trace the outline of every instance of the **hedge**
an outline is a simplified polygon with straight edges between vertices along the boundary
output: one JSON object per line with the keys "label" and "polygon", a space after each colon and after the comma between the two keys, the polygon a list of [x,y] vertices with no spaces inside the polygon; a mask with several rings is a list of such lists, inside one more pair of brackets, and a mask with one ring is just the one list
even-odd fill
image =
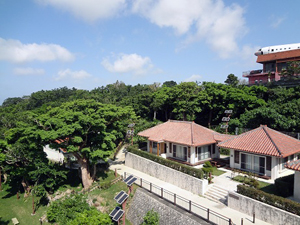
{"label": "hedge", "polygon": [[243,195],[254,199],[259,201],[273,206],[281,209],[295,214],[300,216],[300,203],[281,197],[271,194],[243,185],[238,185],[237,187],[237,191],[238,193]]}
{"label": "hedge", "polygon": [[132,153],[148,159],[155,162],[168,167],[184,173],[200,179],[203,179],[204,175],[202,169],[198,169],[190,167],[186,165],[169,160],[144,151],[142,151],[133,146],[129,146],[126,150]]}

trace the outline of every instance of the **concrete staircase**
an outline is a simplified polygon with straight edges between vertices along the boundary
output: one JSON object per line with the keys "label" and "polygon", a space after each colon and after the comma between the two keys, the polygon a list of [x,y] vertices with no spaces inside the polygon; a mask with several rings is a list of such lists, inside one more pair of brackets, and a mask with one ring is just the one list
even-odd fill
{"label": "concrete staircase", "polygon": [[219,203],[220,202],[226,205],[227,205],[227,200],[228,190],[226,190],[216,185],[214,185],[203,195],[207,198],[211,200]]}

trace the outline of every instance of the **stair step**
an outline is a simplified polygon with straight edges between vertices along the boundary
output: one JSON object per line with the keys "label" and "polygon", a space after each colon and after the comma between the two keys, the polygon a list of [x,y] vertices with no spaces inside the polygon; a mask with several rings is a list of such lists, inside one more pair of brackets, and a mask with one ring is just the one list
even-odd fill
{"label": "stair step", "polygon": [[204,196],[211,200],[216,202],[220,202],[226,205],[227,204],[227,200],[228,190],[226,190],[221,187],[214,185],[206,192]]}

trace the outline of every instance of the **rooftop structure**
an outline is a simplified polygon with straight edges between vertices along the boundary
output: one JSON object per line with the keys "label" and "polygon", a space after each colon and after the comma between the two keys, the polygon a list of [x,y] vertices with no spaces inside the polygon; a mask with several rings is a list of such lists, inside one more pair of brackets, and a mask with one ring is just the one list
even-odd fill
{"label": "rooftop structure", "polygon": [[258,70],[254,70],[243,72],[243,77],[247,77],[250,85],[263,83],[267,83],[272,81],[276,81],[280,80],[281,71],[287,68],[287,63],[294,61],[300,61],[300,42],[299,44],[283,45],[264,47],[254,54],[257,56],[257,63],[261,63],[263,66],[263,68]]}

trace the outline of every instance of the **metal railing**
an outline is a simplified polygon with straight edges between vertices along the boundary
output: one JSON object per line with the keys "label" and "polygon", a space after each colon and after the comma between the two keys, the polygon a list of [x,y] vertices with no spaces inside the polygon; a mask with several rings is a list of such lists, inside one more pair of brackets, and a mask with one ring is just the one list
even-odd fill
{"label": "metal railing", "polygon": [[171,192],[143,179],[132,174],[126,173],[125,171],[124,176],[125,180],[127,175],[131,175],[137,178],[136,182],[134,183],[143,188],[165,200],[166,200],[196,216],[200,217],[200,218],[205,220],[210,223],[214,224],[223,225],[231,225],[233,224],[231,219],[216,212],[206,207],[200,205],[176,194]]}

